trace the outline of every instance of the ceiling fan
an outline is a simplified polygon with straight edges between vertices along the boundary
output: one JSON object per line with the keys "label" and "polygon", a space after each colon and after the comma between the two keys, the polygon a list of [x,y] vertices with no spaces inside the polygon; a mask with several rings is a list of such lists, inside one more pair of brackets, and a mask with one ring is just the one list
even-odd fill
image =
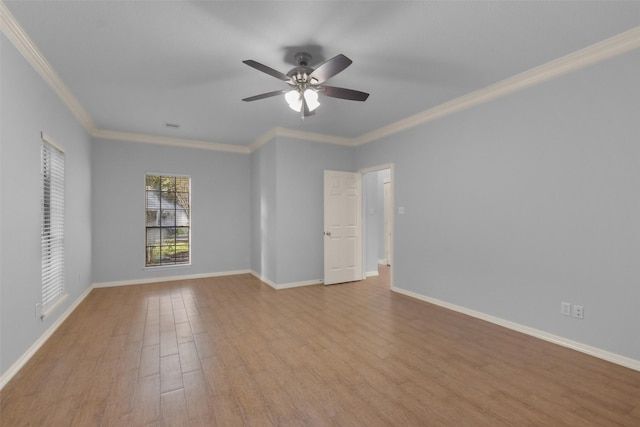
{"label": "ceiling fan", "polygon": [[311,59],[311,55],[305,52],[299,52],[294,55],[298,65],[285,74],[253,60],[245,60],[243,63],[272,76],[286,82],[291,88],[265,93],[242,99],[247,102],[263,99],[284,94],[287,102],[293,110],[299,112],[302,119],[314,114],[314,110],[320,105],[318,100],[319,94],[326,96],[348,100],[365,101],[370,94],[360,91],[322,84],[349,66],[353,62],[344,55],[340,54],[322,63],[315,68],[311,68],[308,64]]}

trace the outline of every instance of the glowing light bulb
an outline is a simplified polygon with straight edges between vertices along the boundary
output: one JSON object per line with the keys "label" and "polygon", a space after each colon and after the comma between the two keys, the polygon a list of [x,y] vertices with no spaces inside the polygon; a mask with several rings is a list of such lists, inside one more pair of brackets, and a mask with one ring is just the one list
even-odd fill
{"label": "glowing light bulb", "polygon": [[[297,112],[300,112],[302,107],[302,97],[300,92],[296,89],[290,91],[285,94],[285,99],[291,109]],[[306,89],[303,95],[308,107],[309,111],[313,111],[320,106],[320,102],[318,100],[318,93],[311,89]]]}
{"label": "glowing light bulb", "polygon": [[299,91],[294,89],[290,91],[285,94],[285,99],[292,110],[299,112],[302,106],[302,102],[301,97]]}
{"label": "glowing light bulb", "polygon": [[321,105],[318,101],[318,95],[316,91],[310,89],[306,89],[304,93],[304,95],[309,111],[313,111],[314,110]]}

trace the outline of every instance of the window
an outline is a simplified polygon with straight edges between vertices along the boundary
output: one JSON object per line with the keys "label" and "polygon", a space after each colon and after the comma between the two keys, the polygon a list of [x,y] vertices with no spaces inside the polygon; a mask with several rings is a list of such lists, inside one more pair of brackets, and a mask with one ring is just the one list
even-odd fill
{"label": "window", "polygon": [[41,318],[59,301],[64,292],[64,214],[65,206],[64,187],[65,159],[64,152],[43,135],[41,146],[41,178],[42,182],[41,203],[41,251],[42,285]]}
{"label": "window", "polygon": [[190,264],[190,178],[181,176],[155,175],[147,174],[145,181],[146,237],[146,256],[145,267]]}

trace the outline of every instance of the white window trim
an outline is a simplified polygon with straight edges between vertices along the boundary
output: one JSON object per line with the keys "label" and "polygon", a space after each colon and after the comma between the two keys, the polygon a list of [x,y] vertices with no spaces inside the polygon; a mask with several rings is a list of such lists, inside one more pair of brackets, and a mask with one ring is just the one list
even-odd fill
{"label": "white window trim", "polygon": [[[143,225],[143,247],[146,247],[146,198],[146,177],[150,175],[153,176],[165,176],[172,177],[189,178],[189,198],[190,212],[193,212],[192,205],[192,179],[191,175],[187,174],[171,173],[163,172],[145,171],[143,178],[144,179],[142,188],[144,193],[143,196],[145,215],[145,221]],[[155,266],[146,266],[146,256],[143,255],[141,270],[150,270],[157,271],[167,269],[171,269],[190,268],[192,265],[192,257],[193,235],[192,230],[193,226],[192,215],[189,215],[189,263],[159,265]]]}

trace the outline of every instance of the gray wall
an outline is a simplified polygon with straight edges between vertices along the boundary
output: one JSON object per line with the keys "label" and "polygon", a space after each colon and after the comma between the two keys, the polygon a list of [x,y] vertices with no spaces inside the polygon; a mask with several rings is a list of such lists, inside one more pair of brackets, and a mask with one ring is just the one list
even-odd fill
{"label": "gray wall", "polygon": [[[397,287],[449,302],[639,360],[640,356],[640,311],[637,306],[640,299],[640,141],[640,84],[640,52],[635,51],[591,67],[358,148],[356,159],[359,168],[394,162],[395,227],[394,278]],[[584,321],[560,315],[560,302],[565,301],[584,306]],[[403,216],[396,213],[401,205],[407,210]]]}
{"label": "gray wall", "polygon": [[253,207],[253,230],[252,269],[270,281],[280,285],[323,279],[323,184],[324,170],[354,171],[354,148],[281,138],[273,139],[252,153],[253,181],[252,193]]}
{"label": "gray wall", "polygon": [[379,240],[379,229],[382,223],[381,220],[382,213],[380,209],[378,193],[378,172],[372,172],[364,175],[362,180],[363,210],[363,249],[364,255],[363,260],[365,273],[369,273],[377,271],[378,247],[381,243]]}
{"label": "gray wall", "polygon": [[384,180],[390,176],[390,170],[386,169],[368,173],[363,175],[363,207],[364,249],[364,267],[366,273],[377,273],[378,267],[378,261],[385,258],[384,237]]}
{"label": "gray wall", "polygon": [[277,236],[277,217],[276,194],[277,190],[276,179],[276,146],[275,141],[270,141],[251,153],[251,171],[252,175],[251,196],[252,214],[251,267],[252,271],[277,284],[277,252],[276,248]]}
{"label": "gray wall", "polygon": [[355,171],[354,149],[350,147],[279,138],[277,142],[277,225],[278,235],[277,246],[278,284],[284,284],[323,279],[324,205],[324,170]]}
{"label": "gray wall", "polygon": [[[1,62],[0,67],[0,85],[2,93],[0,100],[0,186],[1,200],[0,229],[1,239],[0,262],[0,375],[6,372],[91,284],[91,207],[90,138],[71,113],[7,39],[1,34],[0,39]],[[40,155],[41,131],[65,149],[65,283],[68,299],[43,321],[35,317],[35,304],[41,300],[40,204],[41,199]]]}
{"label": "gray wall", "polygon": [[[160,277],[184,276],[250,269],[250,185],[250,159],[248,155],[107,140],[95,140],[92,153],[93,193],[93,282],[99,283],[138,280]],[[144,236],[145,213],[144,179],[147,172],[190,175],[192,188],[192,249],[191,266],[159,267],[145,269],[145,241]]]}

